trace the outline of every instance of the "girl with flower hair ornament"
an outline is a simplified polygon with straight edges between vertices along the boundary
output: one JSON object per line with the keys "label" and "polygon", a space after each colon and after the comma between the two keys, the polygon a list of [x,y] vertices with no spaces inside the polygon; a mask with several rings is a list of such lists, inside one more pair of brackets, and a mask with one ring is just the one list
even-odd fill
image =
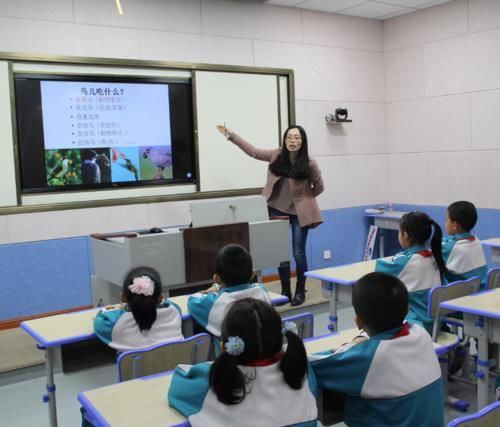
{"label": "girl with flower hair ornament", "polygon": [[121,304],[110,309],[105,309],[97,314],[94,323],[94,328],[98,338],[111,347],[119,351],[144,348],[171,340],[179,340],[183,339],[181,328],[182,320],[180,307],[170,301],[164,299],[161,283],[158,273],[153,269],[146,267],[138,267],[131,270],[124,279],[121,297]]}
{"label": "girl with flower hair ornament", "polygon": [[169,389],[168,398],[169,404],[189,419],[192,427],[231,426],[294,426],[307,427],[316,426],[317,413],[316,396],[316,380],[307,360],[306,350],[301,339],[293,332],[293,325],[288,324],[283,329],[280,316],[272,306],[259,300],[247,298],[232,303],[222,324],[222,352],[213,363],[203,363],[191,366],[179,365],[176,369]]}

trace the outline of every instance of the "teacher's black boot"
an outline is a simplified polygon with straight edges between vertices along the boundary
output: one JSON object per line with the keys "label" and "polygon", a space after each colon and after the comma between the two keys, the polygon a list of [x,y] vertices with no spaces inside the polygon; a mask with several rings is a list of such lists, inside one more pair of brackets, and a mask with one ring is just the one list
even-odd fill
{"label": "teacher's black boot", "polygon": [[298,306],[303,304],[305,300],[305,282],[301,283],[297,282],[295,294],[293,299],[291,303],[291,306]]}
{"label": "teacher's black boot", "polygon": [[280,263],[278,270],[280,278],[281,286],[281,295],[288,297],[288,301],[281,303],[275,305],[284,305],[292,300],[290,280],[290,263],[287,261]]}

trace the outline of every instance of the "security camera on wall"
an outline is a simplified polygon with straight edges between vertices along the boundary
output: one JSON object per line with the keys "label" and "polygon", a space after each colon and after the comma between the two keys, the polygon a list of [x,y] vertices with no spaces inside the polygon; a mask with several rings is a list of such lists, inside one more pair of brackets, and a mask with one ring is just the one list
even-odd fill
{"label": "security camera on wall", "polygon": [[347,108],[336,108],[334,113],[327,114],[325,117],[325,120],[327,124],[341,123],[348,122],[352,122],[352,120],[348,120],[347,118],[348,116],[348,112]]}

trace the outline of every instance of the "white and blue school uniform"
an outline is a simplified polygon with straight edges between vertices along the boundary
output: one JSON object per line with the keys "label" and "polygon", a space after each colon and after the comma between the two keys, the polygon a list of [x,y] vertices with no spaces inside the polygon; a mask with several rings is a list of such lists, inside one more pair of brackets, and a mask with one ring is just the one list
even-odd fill
{"label": "white and blue school uniform", "polygon": [[406,324],[401,327],[375,335],[363,342],[346,344],[335,352],[328,355],[324,353],[308,356],[315,373],[319,389],[332,390],[347,394],[344,410],[344,422],[351,427],[414,427],[418,426],[433,427],[444,427],[444,392],[439,363],[429,335],[421,326]]}
{"label": "white and blue school uniform", "polygon": [[440,273],[435,260],[431,252],[423,245],[417,245],[406,249],[389,259],[377,259],[375,269],[375,271],[389,274],[398,277],[405,285],[409,293],[409,311],[407,317],[409,321],[420,323],[426,328],[429,333],[432,333],[433,320],[428,315],[428,296],[431,288],[441,284],[441,280]]}
{"label": "white and blue school uniform", "polygon": [[102,311],[97,314],[94,323],[94,328],[98,338],[111,347],[119,351],[144,348],[172,340],[182,340],[183,338],[181,327],[182,325],[181,308],[174,303],[166,300],[157,307],[157,317],[150,330],[140,331],[139,327],[136,322],[131,312],[125,309],[117,309]]}
{"label": "white and blue school uniform", "polygon": [[211,363],[203,363],[192,366],[180,365],[175,370],[168,394],[168,401],[171,406],[187,417],[192,427],[218,427],[222,426],[247,427],[259,426],[274,427],[288,426],[301,427],[312,427],[317,425],[316,383],[314,375],[309,366],[308,377],[300,390],[291,389],[284,380],[278,361],[262,366],[249,366],[237,365],[247,378],[251,378],[247,384],[247,393],[242,401],[237,404],[227,405],[219,401],[214,392],[210,389],[209,378]]}
{"label": "white and blue school uniform", "polygon": [[446,279],[448,283],[458,280],[466,280],[476,276],[480,278],[481,284],[481,288],[485,287],[487,275],[487,269],[485,255],[480,240],[470,232],[466,232],[445,237],[442,241],[442,248],[443,258],[446,264],[448,271],[446,275]]}
{"label": "white and blue school uniform", "polygon": [[234,302],[246,298],[254,298],[271,304],[271,302],[268,290],[262,284],[242,284],[223,288],[218,292],[214,292],[206,294],[197,293],[190,296],[188,300],[188,310],[191,316],[203,327],[214,336],[221,337],[221,327],[229,305]]}

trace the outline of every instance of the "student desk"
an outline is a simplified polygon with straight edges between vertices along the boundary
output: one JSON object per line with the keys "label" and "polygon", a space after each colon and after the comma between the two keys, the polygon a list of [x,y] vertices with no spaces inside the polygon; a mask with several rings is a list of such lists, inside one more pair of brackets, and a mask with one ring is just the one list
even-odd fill
{"label": "student desk", "polygon": [[[64,344],[73,343],[92,339],[96,337],[93,326],[93,321],[99,308],[87,310],[72,313],[68,313],[37,319],[21,322],[21,328],[31,336],[37,343],[38,348],[45,351],[45,359],[47,383],[46,385],[47,393],[43,398],[44,402],[49,403],[49,414],[50,426],[57,426],[56,400],[55,393],[56,387],[54,383],[54,363],[58,347]],[[179,305],[182,313],[183,323],[192,321],[187,309],[187,303],[189,295],[184,295],[170,298],[171,301]],[[270,292],[271,302],[275,304],[285,301],[289,300],[282,295]]]}
{"label": "student desk", "polygon": [[[186,421],[185,417],[169,406],[167,400],[167,396],[172,377],[172,371],[151,376],[132,380],[79,393],[78,399],[87,412],[88,416],[96,427],[134,425],[145,425],[149,427],[162,427],[182,424]],[[350,341],[359,334],[359,329],[351,329],[338,333],[325,335],[308,339],[304,343],[308,353],[322,352],[338,348],[345,343]],[[447,334],[450,338],[442,343],[435,343],[436,353],[440,354],[447,351],[449,346],[458,345],[458,337],[452,334]]]}
{"label": "student desk", "polygon": [[[373,219],[373,224],[381,230],[394,230],[398,231],[401,217],[408,212],[400,211],[390,210],[380,214],[366,214],[366,216]],[[384,258],[384,231],[381,231],[379,237],[379,256]]]}
{"label": "student desk", "polygon": [[500,288],[446,301],[440,304],[441,307],[458,311],[463,312],[464,316],[464,333],[477,339],[478,341],[478,358],[477,362],[478,366],[477,378],[478,388],[478,409],[482,408],[488,404],[489,378],[488,341],[495,343],[500,343]]}
{"label": "student desk", "polygon": [[493,238],[491,239],[487,239],[481,242],[483,246],[488,247],[490,247],[491,251],[492,261],[497,264],[500,264],[500,238]]}
{"label": "student desk", "polygon": [[186,421],[185,417],[168,405],[167,394],[172,378],[172,371],[152,376],[140,378],[115,384],[84,392],[79,393],[78,399],[87,412],[89,418],[96,427],[113,426],[136,426],[163,427],[181,424]]}
{"label": "student desk", "polygon": [[330,321],[329,330],[333,332],[337,330],[337,302],[340,301],[351,303],[352,287],[359,278],[375,270],[375,260],[370,260],[347,265],[310,271],[305,273],[306,276],[321,280],[322,285],[325,295],[330,301]]}

